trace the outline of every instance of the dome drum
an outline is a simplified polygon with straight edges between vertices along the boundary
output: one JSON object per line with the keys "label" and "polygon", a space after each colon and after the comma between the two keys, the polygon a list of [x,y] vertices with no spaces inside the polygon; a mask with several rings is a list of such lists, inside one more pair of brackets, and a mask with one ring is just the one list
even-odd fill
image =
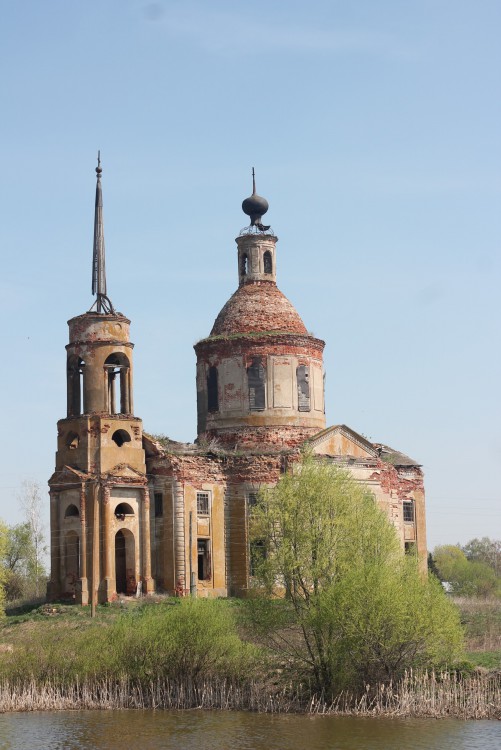
{"label": "dome drum", "polygon": [[310,352],[299,346],[292,354],[289,348],[282,346],[256,346],[249,342],[249,347],[239,347],[225,353],[218,353],[214,346],[204,347],[204,353],[198,349],[197,380],[198,434],[209,432],[216,434],[220,430],[271,426],[287,430],[292,427],[303,427],[318,432],[325,428],[324,397],[324,381],[321,348],[314,346]]}

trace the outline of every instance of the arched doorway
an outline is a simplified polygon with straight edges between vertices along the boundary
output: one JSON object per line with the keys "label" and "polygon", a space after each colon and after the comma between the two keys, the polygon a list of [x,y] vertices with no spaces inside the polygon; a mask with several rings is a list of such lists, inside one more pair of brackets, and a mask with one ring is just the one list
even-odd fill
{"label": "arched doorway", "polygon": [[129,594],[134,593],[137,583],[135,573],[135,561],[134,538],[133,533],[126,529],[121,529],[116,533],[115,540],[115,563],[116,585],[116,593]]}
{"label": "arched doorway", "polygon": [[74,594],[75,590],[76,582],[80,576],[80,542],[78,534],[74,531],[70,531],[66,534],[65,541],[65,554],[64,558],[65,572],[65,594]]}

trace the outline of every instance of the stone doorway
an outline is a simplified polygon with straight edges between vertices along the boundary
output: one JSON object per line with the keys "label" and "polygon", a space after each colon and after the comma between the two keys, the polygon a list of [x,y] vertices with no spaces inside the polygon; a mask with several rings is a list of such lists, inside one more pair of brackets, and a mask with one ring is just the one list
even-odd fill
{"label": "stone doorway", "polygon": [[118,531],[115,537],[115,560],[116,592],[119,594],[135,594],[137,582],[135,572],[134,536],[128,529],[123,529]]}

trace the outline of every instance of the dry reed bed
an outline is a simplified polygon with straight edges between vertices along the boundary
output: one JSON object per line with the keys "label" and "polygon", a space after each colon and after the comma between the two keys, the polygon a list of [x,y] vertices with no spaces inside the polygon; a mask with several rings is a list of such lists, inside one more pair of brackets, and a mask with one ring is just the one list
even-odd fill
{"label": "dry reed bed", "polygon": [[463,719],[501,719],[501,679],[499,675],[481,675],[465,678],[454,675],[416,674],[409,673],[399,683],[369,688],[361,697],[344,691],[332,701],[327,701],[321,696],[308,697],[290,688],[271,693],[258,684],[252,683],[241,686],[222,680],[207,680],[201,684],[158,681],[145,685],[134,683],[126,677],[119,680],[97,680],[65,686],[49,680],[40,685],[33,680],[17,684],[4,681],[0,683],[0,712],[15,711],[94,709],[193,709],[244,710],[271,713],[307,713],[330,715],[387,716],[402,717],[455,717]]}

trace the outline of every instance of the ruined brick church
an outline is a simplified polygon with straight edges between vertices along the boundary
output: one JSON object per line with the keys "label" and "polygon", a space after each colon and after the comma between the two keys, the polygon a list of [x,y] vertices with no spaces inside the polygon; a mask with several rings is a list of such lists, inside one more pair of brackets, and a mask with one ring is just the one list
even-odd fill
{"label": "ruined brick church", "polygon": [[129,337],[130,320],[115,310],[106,293],[101,166],[98,160],[94,227],[93,280],[94,303],[89,311],[70,320],[67,353],[67,416],[59,421],[55,471],[50,480],[51,573],[48,589],[49,598],[71,597],[82,604],[113,601],[118,595],[156,591],[203,596],[243,596],[252,584],[252,558],[247,517],[261,487],[274,485],[283,473],[291,470],[306,445],[320,458],[345,467],[369,487],[397,530],[403,551],[415,548],[422,565],[426,562],[424,486],[421,467],[409,457],[385,445],[371,442],[345,425],[326,426],[324,403],[323,341],[308,333],[296,309],[277,287],[277,236],[261,222],[269,203],[255,192],[241,204],[251,223],[236,237],[238,288],[222,308],[208,336],[196,344],[197,440],[192,444],[156,439],[144,432],[141,419],[134,414],[132,344]]}

